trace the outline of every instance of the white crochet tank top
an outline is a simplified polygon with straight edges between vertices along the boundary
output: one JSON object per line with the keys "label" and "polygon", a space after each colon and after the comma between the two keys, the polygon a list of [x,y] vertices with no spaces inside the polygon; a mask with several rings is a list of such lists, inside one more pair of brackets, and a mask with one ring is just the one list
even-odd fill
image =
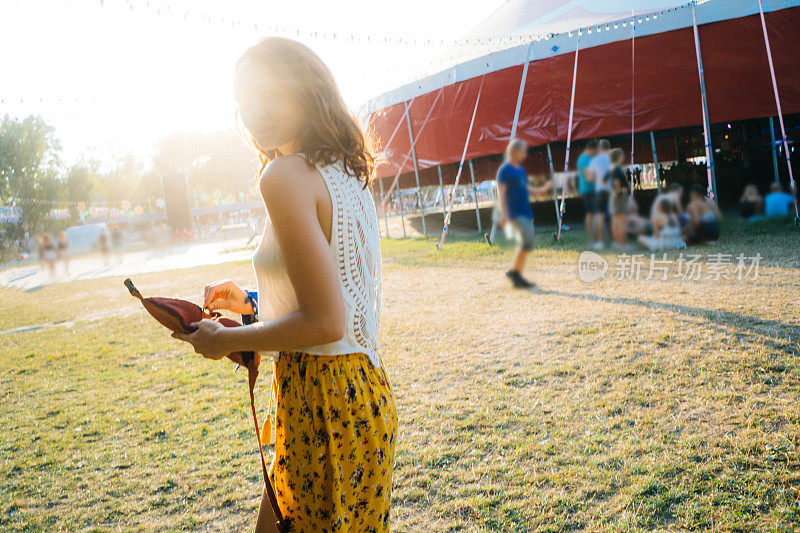
{"label": "white crochet tank top", "polygon": [[[341,355],[353,353],[365,353],[376,367],[380,366],[377,338],[380,310],[381,274],[381,259],[377,213],[369,190],[363,188],[363,182],[346,174],[341,163],[337,162],[330,165],[317,167],[323,178],[331,198],[332,212],[330,251],[338,267],[340,283],[346,311],[346,328],[343,338],[335,342],[303,349],[305,353],[320,355]],[[265,321],[277,318],[299,309],[295,293],[288,276],[272,224],[267,221],[262,240],[253,257],[253,265],[258,284],[259,320]]]}

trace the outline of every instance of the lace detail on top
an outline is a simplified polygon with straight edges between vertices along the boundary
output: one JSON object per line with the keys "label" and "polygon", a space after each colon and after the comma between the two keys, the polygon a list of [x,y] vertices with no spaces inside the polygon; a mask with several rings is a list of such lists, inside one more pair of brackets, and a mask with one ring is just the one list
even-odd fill
{"label": "lace detail on top", "polygon": [[[360,352],[367,354],[375,366],[380,366],[377,337],[380,314],[381,280],[381,257],[377,214],[371,194],[359,180],[346,174],[340,162],[318,168],[327,187],[332,203],[332,218],[330,248],[337,264],[346,313],[346,330],[343,338],[336,342],[304,349],[303,352],[318,355],[341,355]],[[274,319],[299,309],[294,290],[288,277],[273,228],[268,222],[260,245],[253,257],[253,264],[258,283],[260,320]]]}

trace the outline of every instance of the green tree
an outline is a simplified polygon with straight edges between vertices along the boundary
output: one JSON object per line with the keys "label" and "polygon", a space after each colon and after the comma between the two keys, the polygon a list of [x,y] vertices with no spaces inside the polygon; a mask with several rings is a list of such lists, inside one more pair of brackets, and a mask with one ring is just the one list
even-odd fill
{"label": "green tree", "polygon": [[0,123],[0,201],[3,205],[20,207],[22,211],[20,225],[15,228],[7,228],[7,232],[11,238],[19,237],[26,226],[32,234],[45,230],[50,222],[47,215],[61,197],[63,184],[59,178],[61,167],[59,156],[61,146],[54,134],[54,129],[39,116],[29,116],[21,120],[5,115]]}
{"label": "green tree", "polygon": [[78,209],[78,203],[90,204],[94,198],[94,190],[97,183],[101,178],[99,172],[99,163],[96,161],[89,160],[87,161],[81,161],[70,168],[66,175],[64,182],[64,198],[68,203],[72,222],[76,224],[79,220]]}

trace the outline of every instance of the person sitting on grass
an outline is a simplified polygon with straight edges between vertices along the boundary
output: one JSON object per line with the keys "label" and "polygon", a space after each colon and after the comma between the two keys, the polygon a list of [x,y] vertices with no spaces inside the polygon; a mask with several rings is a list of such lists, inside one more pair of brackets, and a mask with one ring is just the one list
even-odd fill
{"label": "person sitting on grass", "polygon": [[515,288],[532,288],[534,284],[525,279],[522,274],[527,256],[535,246],[534,235],[533,213],[529,198],[530,194],[538,194],[553,185],[547,184],[539,188],[529,187],[529,179],[526,171],[522,165],[528,154],[528,145],[520,139],[512,139],[508,144],[505,161],[498,170],[497,177],[498,205],[500,212],[498,224],[501,228],[508,228],[516,241],[517,248],[510,270],[506,272],[506,277],[510,279]]}
{"label": "person sitting on grass", "polygon": [[790,207],[794,202],[794,197],[783,190],[782,186],[778,183],[773,183],[769,192],[766,196],[764,201],[765,207],[765,218],[774,220],[779,219],[785,219],[790,217]]}
{"label": "person sitting on grass", "polygon": [[684,214],[683,205],[683,186],[679,183],[671,183],[665,192],[659,193],[651,206],[650,217],[653,218],[658,208],[658,204],[662,201],[670,201],[678,214],[682,228],[688,223],[688,217]]}
{"label": "person sitting on grass", "polygon": [[706,243],[711,244],[716,244],[720,234],[720,223],[721,215],[718,208],[714,202],[705,196],[705,192],[702,186],[698,185],[694,185],[691,189],[690,194],[690,200],[686,210],[689,220],[688,224],[684,231],[686,236],[685,241],[687,245],[694,245]]}
{"label": "person sitting on grass", "polygon": [[628,235],[637,238],[648,233],[652,233],[652,226],[649,220],[639,214],[639,205],[633,196],[629,195],[627,200],[628,204],[628,214],[626,220],[626,231]]}
{"label": "person sitting on grass", "polygon": [[620,148],[615,148],[609,152],[612,168],[609,174],[610,178],[611,190],[609,200],[609,211],[611,219],[611,226],[612,246],[617,249],[623,249],[627,247],[627,243],[626,220],[628,212],[628,195],[627,180],[625,172],[622,168],[625,159],[623,150]]}
{"label": "person sitting on grass", "polygon": [[652,251],[658,251],[684,248],[686,245],[682,237],[680,222],[678,216],[677,209],[674,203],[668,199],[664,199],[656,205],[656,209],[651,220],[653,231],[653,235],[641,235],[638,240],[645,247]]}
{"label": "person sitting on grass", "polygon": [[763,217],[763,200],[755,185],[749,183],[744,189],[739,205],[740,211],[740,218],[749,222],[755,222],[761,220]]}

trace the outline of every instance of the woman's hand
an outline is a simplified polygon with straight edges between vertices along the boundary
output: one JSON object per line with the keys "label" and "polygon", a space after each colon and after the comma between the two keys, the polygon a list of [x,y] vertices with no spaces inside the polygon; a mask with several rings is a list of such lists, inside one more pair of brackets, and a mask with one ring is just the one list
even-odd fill
{"label": "woman's hand", "polygon": [[191,333],[174,332],[172,337],[188,342],[192,345],[196,353],[200,354],[209,359],[218,360],[226,356],[230,351],[225,346],[222,333],[227,328],[215,320],[207,319],[191,324],[199,329]]}
{"label": "woman's hand", "polygon": [[253,313],[252,305],[248,302],[245,302],[247,295],[245,291],[240,288],[230,280],[224,280],[207,285],[204,290],[204,300],[203,307],[211,311],[223,309],[229,310],[235,313],[246,315]]}

